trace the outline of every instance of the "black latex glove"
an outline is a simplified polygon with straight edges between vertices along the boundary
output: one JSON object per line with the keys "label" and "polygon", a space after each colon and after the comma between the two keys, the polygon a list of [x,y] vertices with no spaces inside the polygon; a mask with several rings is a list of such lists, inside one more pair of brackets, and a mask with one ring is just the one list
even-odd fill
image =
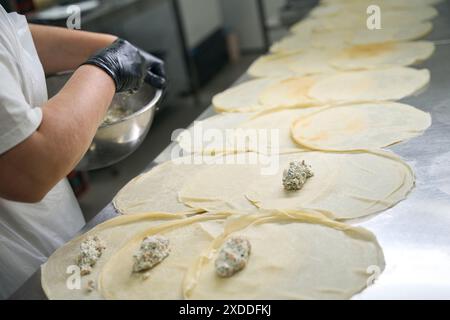
{"label": "black latex glove", "polygon": [[164,62],[158,58],[142,50],[139,51],[143,57],[148,65],[147,70],[147,74],[144,81],[148,83],[152,86],[158,89],[162,89],[166,87],[166,77],[164,65]]}
{"label": "black latex glove", "polygon": [[[158,59],[146,53],[124,40],[118,39],[108,47],[100,51],[89,59],[85,64],[94,65],[100,68],[112,77],[116,85],[116,92],[135,92],[139,90],[146,79],[147,81],[158,88],[162,87],[160,79],[166,79],[155,72],[163,73],[163,63]],[[159,70],[156,66],[161,66]]]}

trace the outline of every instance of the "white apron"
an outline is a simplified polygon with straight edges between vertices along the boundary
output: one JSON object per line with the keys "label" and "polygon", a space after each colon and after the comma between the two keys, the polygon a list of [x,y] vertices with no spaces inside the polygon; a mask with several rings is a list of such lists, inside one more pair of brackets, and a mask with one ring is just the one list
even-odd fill
{"label": "white apron", "polygon": [[[63,180],[49,193],[41,203],[35,204],[25,204],[8,201],[0,198],[0,299],[6,299],[12,294],[34,273],[53,251],[74,236],[83,226],[85,222],[80,209],[67,180]],[[37,55],[31,35],[25,17],[15,14],[7,14],[0,5],[0,33],[4,33],[0,38],[1,44],[10,50],[14,50],[17,61],[0,61],[0,63],[15,63],[20,67],[17,77],[25,97],[30,106],[42,107],[47,100],[47,93],[44,72]],[[2,76],[0,73],[0,91]]]}

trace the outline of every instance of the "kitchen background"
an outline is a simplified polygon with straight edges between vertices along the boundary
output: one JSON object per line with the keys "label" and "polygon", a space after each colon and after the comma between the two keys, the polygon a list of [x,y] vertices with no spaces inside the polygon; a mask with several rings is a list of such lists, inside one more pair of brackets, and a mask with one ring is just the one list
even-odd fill
{"label": "kitchen background", "polygon": [[75,191],[87,220],[89,220],[111,201],[115,194],[130,180],[144,170],[148,165],[171,141],[171,133],[176,129],[188,127],[210,104],[213,95],[226,89],[243,74],[251,63],[259,56],[267,51],[270,44],[283,36],[291,24],[303,17],[319,1],[313,0],[91,0],[82,2],[63,0],[0,0],[0,4],[7,10],[26,14],[30,22],[49,25],[66,26],[69,5],[77,4],[81,10],[81,29],[114,34],[165,60],[169,84],[165,99],[157,113],[149,133],[141,147],[131,156],[117,164],[105,169],[86,172],[73,172],[70,176],[71,184]]}

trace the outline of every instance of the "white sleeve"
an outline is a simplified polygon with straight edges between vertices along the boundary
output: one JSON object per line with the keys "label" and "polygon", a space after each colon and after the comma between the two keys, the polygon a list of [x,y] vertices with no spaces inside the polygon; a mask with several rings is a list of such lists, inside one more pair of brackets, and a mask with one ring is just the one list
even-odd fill
{"label": "white sleeve", "polygon": [[0,155],[11,149],[25,140],[35,132],[40,125],[42,118],[42,108],[30,106],[26,99],[22,90],[21,81],[16,71],[17,71],[12,58],[0,43],[0,134]]}

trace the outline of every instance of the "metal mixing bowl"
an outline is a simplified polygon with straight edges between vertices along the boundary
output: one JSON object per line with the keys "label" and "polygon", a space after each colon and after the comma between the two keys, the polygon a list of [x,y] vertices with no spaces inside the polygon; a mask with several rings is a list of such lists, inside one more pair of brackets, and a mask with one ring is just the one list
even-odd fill
{"label": "metal mixing bowl", "polygon": [[[132,95],[116,94],[112,105],[117,104],[125,108],[133,110],[133,114],[125,117],[111,124],[102,124],[99,128],[89,149],[77,167],[77,170],[88,171],[107,167],[122,160],[131,154],[140,146],[147,134],[152,124],[157,105],[160,101],[163,95],[162,90],[157,90],[146,83],[140,91]],[[51,97],[58,93],[73,73],[65,73],[53,76],[47,78],[47,85],[49,97]]]}

